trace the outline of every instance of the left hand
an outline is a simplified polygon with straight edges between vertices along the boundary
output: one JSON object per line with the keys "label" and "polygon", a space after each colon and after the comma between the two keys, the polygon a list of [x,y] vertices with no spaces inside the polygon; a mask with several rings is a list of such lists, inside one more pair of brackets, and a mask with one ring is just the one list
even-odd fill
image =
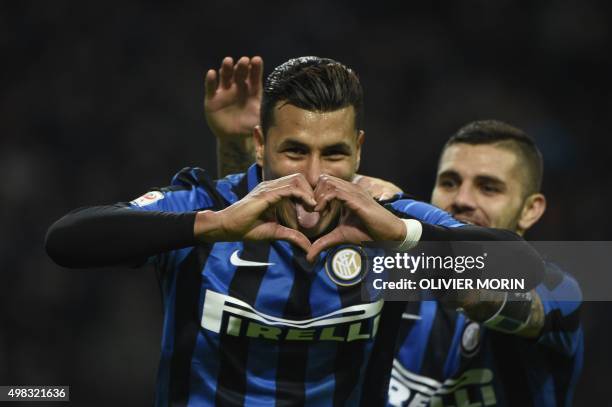
{"label": "left hand", "polygon": [[322,211],[334,200],[340,201],[342,205],[342,213],[338,225],[332,231],[316,240],[309,249],[307,255],[307,260],[311,262],[315,261],[319,253],[333,246],[345,243],[359,244],[364,241],[402,241],[406,233],[406,226],[401,220],[375,201],[365,189],[358,185],[329,175],[321,175],[314,191],[314,196],[317,204],[313,210]]}
{"label": "left hand", "polygon": [[207,122],[216,137],[220,139],[251,136],[254,127],[259,124],[260,107],[263,91],[263,59],[257,56],[251,58],[242,56],[235,65],[231,57],[224,58],[218,72],[212,69],[207,72],[205,79],[205,92],[204,109]]}
{"label": "left hand", "polygon": [[360,186],[364,189],[375,199],[380,201],[392,198],[395,195],[403,192],[398,186],[388,181],[381,179],[357,174],[354,178],[352,182]]}

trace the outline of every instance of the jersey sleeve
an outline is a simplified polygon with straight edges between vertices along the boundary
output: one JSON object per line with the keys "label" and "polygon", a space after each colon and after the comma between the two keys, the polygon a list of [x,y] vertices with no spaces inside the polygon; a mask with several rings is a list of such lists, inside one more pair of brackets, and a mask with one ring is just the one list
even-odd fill
{"label": "jersey sleeve", "polygon": [[186,252],[197,244],[193,231],[197,210],[221,207],[224,201],[216,191],[212,182],[201,169],[185,169],[175,176],[170,187],[153,189],[148,193],[129,203],[77,208],[50,225],[45,238],[45,248],[49,256],[59,265],[70,268],[81,268],[125,265],[134,267],[144,264],[147,260],[171,253]]}
{"label": "jersey sleeve", "polygon": [[406,218],[410,218],[418,220],[424,223],[453,228],[463,226],[465,224],[453,218],[449,213],[430,204],[412,199],[398,199],[396,200],[385,204],[385,207],[395,213],[397,217]]}
{"label": "jersey sleeve", "polygon": [[170,186],[159,188],[153,188],[143,195],[127,203],[119,204],[134,210],[168,212],[186,212],[210,209],[218,209],[222,204],[222,199],[215,190],[213,181],[205,171],[199,168],[192,168],[186,167],[174,176]]}
{"label": "jersey sleeve", "polygon": [[582,300],[582,293],[578,284],[572,276],[562,270],[555,264],[547,262],[544,281],[536,287],[536,291],[540,298],[543,306],[545,317],[544,326],[538,340],[539,344],[550,348],[563,354],[571,357],[578,351],[582,342],[582,332],[580,322],[580,312]]}
{"label": "jersey sleeve", "polygon": [[[179,213],[221,209],[225,205],[222,197],[216,190],[214,182],[205,170],[197,168],[185,167],[174,176],[169,186],[151,189],[143,195],[127,203],[120,204],[130,209],[138,211],[163,212]],[[182,248],[148,257],[145,263],[154,265],[157,270],[163,274],[167,269],[171,268],[189,253],[190,248]]]}

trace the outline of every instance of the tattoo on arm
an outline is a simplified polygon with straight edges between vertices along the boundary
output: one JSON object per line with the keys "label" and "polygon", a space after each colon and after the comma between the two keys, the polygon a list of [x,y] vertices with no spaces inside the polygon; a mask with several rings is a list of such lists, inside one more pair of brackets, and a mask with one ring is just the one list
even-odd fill
{"label": "tattoo on arm", "polygon": [[255,160],[254,149],[252,137],[248,136],[249,137],[239,137],[228,139],[223,139],[217,138],[217,150],[218,172],[219,179],[227,175],[235,173],[245,172],[248,168]]}

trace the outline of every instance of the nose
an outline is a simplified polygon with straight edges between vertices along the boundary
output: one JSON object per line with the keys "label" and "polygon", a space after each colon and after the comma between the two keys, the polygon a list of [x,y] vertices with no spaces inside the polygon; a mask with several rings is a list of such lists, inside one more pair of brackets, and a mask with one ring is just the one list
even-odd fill
{"label": "nose", "polygon": [[463,183],[459,188],[453,198],[451,206],[452,208],[452,213],[456,214],[474,211],[476,209],[476,205],[475,196],[472,190],[471,186],[467,185],[467,183]]}
{"label": "nose", "polygon": [[307,162],[304,174],[307,180],[313,189],[317,185],[320,174],[321,176],[322,170],[321,162],[320,158],[313,154]]}

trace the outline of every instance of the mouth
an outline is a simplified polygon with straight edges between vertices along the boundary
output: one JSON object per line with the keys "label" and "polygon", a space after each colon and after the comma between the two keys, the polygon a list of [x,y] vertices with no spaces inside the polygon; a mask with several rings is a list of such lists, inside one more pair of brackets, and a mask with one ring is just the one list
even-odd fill
{"label": "mouth", "polygon": [[307,210],[302,204],[298,202],[294,202],[294,205],[296,213],[297,222],[300,227],[307,230],[312,229],[318,224],[321,218],[321,214],[318,212],[311,212]]}
{"label": "mouth", "polygon": [[482,227],[486,227],[488,225],[486,225],[482,222],[473,218],[460,215],[453,215],[454,218],[464,223],[468,224]]}

